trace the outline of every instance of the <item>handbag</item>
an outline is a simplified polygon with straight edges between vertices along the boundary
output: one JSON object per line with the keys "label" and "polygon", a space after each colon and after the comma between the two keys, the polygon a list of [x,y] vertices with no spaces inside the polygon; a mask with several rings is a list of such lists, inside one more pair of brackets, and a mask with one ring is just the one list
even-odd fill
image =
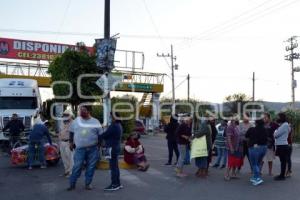
{"label": "handbag", "polygon": [[111,147],[107,147],[103,149],[103,155],[106,160],[110,160],[112,157],[112,148]]}
{"label": "handbag", "polygon": [[193,139],[192,141],[191,150],[191,159],[199,157],[207,157],[208,155],[207,145],[206,136],[201,136],[203,137]]}

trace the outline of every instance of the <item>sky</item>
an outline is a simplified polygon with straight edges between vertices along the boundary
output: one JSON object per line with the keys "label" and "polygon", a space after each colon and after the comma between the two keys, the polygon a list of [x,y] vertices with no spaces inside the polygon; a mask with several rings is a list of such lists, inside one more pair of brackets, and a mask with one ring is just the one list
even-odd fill
{"label": "sky", "polygon": [[[244,93],[252,97],[252,73],[256,72],[256,99],[268,101],[285,102],[291,101],[291,63],[283,59],[287,53],[285,49],[287,39],[292,36],[300,35],[300,27],[298,22],[300,18],[300,0],[212,0],[208,1],[196,0],[111,0],[111,35],[119,33],[117,49],[141,51],[145,54],[144,71],[162,73],[166,73],[165,82],[165,92],[160,96],[165,97],[171,97],[170,61],[157,57],[157,53],[169,53],[171,43],[174,47],[174,54],[177,58],[176,62],[180,67],[175,72],[176,98],[187,98],[187,74],[191,75],[191,98],[218,103],[223,101],[225,96],[235,93]],[[0,37],[23,39],[74,44],[79,41],[91,46],[96,38],[103,37],[104,0],[29,0],[25,1],[17,0],[2,0],[0,16],[1,20]],[[42,90],[43,99],[48,98],[52,93],[48,90]],[[300,89],[296,87],[296,100],[300,100]],[[296,80],[300,80],[300,74],[295,73]],[[295,66],[300,65],[297,60]],[[300,48],[295,51],[300,52]]]}

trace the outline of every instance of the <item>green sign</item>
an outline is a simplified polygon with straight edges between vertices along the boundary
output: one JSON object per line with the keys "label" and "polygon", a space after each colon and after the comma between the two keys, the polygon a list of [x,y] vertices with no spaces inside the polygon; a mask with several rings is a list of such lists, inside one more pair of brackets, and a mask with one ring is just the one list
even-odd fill
{"label": "green sign", "polygon": [[133,84],[129,84],[128,87],[130,89],[140,90],[144,90],[149,91],[147,90],[152,90],[152,85],[148,84],[139,84],[135,83]]}

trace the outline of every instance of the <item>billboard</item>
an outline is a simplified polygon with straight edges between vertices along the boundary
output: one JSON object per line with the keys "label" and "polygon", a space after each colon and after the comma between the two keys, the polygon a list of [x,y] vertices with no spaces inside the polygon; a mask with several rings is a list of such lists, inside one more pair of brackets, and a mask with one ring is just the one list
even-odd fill
{"label": "billboard", "polygon": [[114,68],[114,58],[116,49],[116,45],[117,41],[118,40],[110,38],[112,39],[96,39],[96,54],[97,56],[96,63],[98,67],[103,69],[110,70]]}
{"label": "billboard", "polygon": [[[35,60],[52,60],[56,57],[62,54],[68,49],[77,49],[76,45],[63,44],[37,41],[22,40],[18,39],[0,38],[0,58],[12,59]],[[92,53],[95,51],[92,47],[87,47],[88,51]]]}

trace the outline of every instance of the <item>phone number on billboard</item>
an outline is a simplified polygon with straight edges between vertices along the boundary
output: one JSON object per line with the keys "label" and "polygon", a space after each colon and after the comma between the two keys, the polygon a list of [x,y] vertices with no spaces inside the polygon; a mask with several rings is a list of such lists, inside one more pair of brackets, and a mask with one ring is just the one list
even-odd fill
{"label": "phone number on billboard", "polygon": [[57,58],[57,55],[46,54],[34,53],[22,52],[18,52],[17,55],[18,58],[26,59],[41,60],[51,60],[55,59],[56,56]]}

